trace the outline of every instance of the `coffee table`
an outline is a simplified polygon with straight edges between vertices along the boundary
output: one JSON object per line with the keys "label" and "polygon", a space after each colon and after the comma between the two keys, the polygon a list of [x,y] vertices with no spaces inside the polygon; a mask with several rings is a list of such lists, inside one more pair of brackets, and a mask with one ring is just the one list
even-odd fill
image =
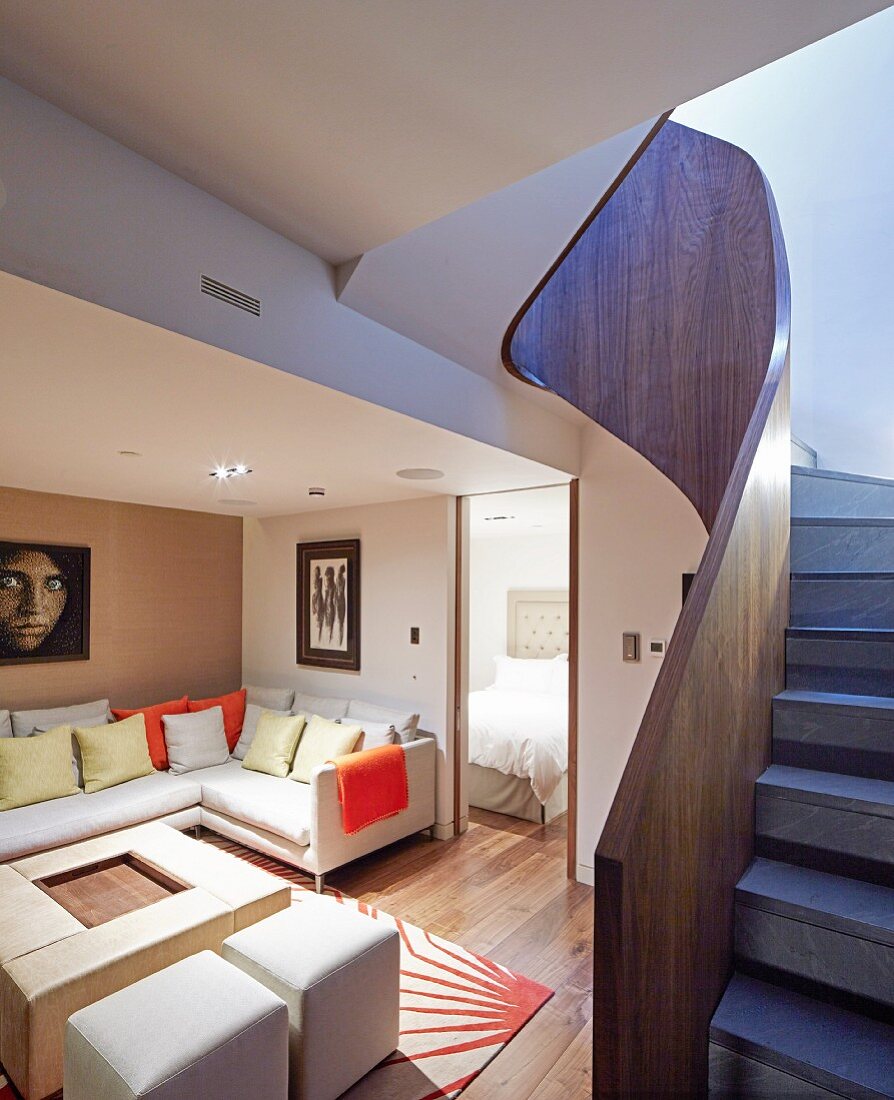
{"label": "coffee table", "polygon": [[17,1088],[31,1100],[42,1100],[62,1087],[63,1028],[71,1013],[206,948],[217,951],[227,936],[289,906],[292,896],[289,884],[218,849],[192,839],[161,823],[149,823],[0,866],[0,1062]]}

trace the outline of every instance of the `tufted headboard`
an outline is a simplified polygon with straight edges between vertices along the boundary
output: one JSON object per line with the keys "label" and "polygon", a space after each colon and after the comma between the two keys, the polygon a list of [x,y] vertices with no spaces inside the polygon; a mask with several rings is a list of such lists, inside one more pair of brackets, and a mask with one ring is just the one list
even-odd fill
{"label": "tufted headboard", "polygon": [[567,590],[509,590],[508,596],[507,652],[510,657],[550,659],[559,654],[568,652],[569,634],[569,594]]}

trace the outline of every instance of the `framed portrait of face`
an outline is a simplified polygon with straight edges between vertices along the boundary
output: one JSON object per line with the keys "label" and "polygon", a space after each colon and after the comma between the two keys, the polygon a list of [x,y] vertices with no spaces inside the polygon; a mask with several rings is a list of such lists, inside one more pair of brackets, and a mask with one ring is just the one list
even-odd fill
{"label": "framed portrait of face", "polygon": [[89,659],[90,548],[0,541],[0,665]]}
{"label": "framed portrait of face", "polygon": [[355,539],[297,544],[297,664],[346,671],[360,671],[360,541]]}

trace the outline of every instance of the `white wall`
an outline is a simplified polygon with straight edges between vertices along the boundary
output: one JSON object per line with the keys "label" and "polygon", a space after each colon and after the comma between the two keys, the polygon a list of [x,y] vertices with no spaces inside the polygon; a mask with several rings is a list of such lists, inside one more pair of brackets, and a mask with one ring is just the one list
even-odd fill
{"label": "white wall", "polygon": [[890,117],[894,94],[894,7],[682,106],[673,119],[734,143],[752,154],[766,175],[776,198],[788,252],[792,283],[792,432],[818,452],[820,466],[894,478],[894,373],[890,366],[894,342],[894,153]]}
{"label": "white wall", "polygon": [[582,475],[580,481],[580,579],[578,781],[578,879],[592,883],[595,847],[613,800],[661,663],[646,653],[637,664],[624,664],[621,657],[623,631],[639,632],[645,645],[652,638],[670,639],[681,609],[682,573],[697,569],[708,536],[693,506],[674,485],[640,455],[595,424],[584,431]]}
{"label": "white wall", "polygon": [[[439,743],[437,821],[444,826],[452,823],[452,747],[448,743],[452,702],[455,524],[454,498],[442,497],[245,521],[243,588],[243,682],[272,686],[293,685],[306,693],[359,699],[420,712],[420,727],[434,734]],[[296,543],[304,541],[358,536],[361,541],[361,672],[348,673],[302,668],[296,664]],[[410,645],[410,626],[420,627],[420,645]]]}
{"label": "white wall", "polygon": [[469,691],[481,690],[493,683],[495,667],[493,657],[507,653],[507,594],[512,589],[536,589],[567,588],[569,581],[569,550],[567,534],[527,534],[474,538],[470,540],[469,653]]}

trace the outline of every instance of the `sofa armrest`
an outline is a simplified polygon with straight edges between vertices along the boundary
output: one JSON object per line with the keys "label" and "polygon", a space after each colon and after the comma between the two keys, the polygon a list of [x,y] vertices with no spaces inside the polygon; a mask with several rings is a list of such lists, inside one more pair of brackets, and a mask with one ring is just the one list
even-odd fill
{"label": "sofa armrest", "polygon": [[400,745],[406,758],[409,798],[408,808],[395,816],[376,823],[352,836],[346,836],[343,830],[335,766],[327,764],[315,769],[311,776],[311,806],[310,843],[307,855],[309,868],[319,873],[323,873],[411,834],[431,826],[435,820],[435,779],[437,743],[429,737]]}

